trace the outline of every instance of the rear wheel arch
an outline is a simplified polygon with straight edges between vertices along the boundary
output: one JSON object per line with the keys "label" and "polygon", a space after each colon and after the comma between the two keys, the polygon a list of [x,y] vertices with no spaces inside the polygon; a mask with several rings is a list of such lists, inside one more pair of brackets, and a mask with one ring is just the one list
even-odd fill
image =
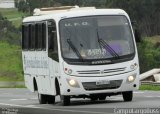
{"label": "rear wheel arch", "polygon": [[55,78],[55,83],[56,95],[60,95],[60,87],[58,79],[59,78]]}
{"label": "rear wheel arch", "polygon": [[38,91],[38,88],[36,78],[34,76],[33,81],[34,91]]}

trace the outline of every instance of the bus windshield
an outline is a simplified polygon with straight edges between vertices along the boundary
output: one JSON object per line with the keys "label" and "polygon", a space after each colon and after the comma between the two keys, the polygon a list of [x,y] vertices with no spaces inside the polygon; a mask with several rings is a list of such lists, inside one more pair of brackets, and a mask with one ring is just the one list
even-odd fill
{"label": "bus windshield", "polygon": [[61,47],[62,55],[65,60],[72,61],[81,61],[81,62],[97,60],[115,60],[133,57],[135,52],[132,33],[128,19],[124,16],[90,16],[86,17],[80,17],[64,19],[60,21],[60,31]]}

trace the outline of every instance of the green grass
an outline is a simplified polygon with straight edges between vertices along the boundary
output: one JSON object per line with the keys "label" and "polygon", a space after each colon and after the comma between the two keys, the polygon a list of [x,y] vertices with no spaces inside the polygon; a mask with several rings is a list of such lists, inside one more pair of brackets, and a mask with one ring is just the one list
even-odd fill
{"label": "green grass", "polygon": [[24,17],[28,15],[28,14],[21,12],[17,12],[19,11],[15,8],[8,9],[4,9],[0,8],[0,12],[3,16],[4,17],[5,17],[10,21],[14,24],[12,25],[15,25],[15,27],[19,27],[21,24],[23,16]]}
{"label": "green grass", "polygon": [[9,45],[8,43],[0,41],[0,81],[21,81],[25,80],[23,78],[22,62],[21,55],[21,48],[18,46],[13,45]]}
{"label": "green grass", "polygon": [[21,18],[25,16],[26,16],[26,14],[22,12],[17,12],[19,11],[15,8],[10,8],[12,9],[0,9],[0,11],[4,17],[7,17],[7,19],[11,19],[21,17]]}
{"label": "green grass", "polygon": [[140,90],[147,90],[160,91],[160,86],[150,85],[141,85],[140,88]]}
{"label": "green grass", "polygon": [[0,87],[1,88],[27,88],[23,85],[14,85],[16,86],[12,86]]}

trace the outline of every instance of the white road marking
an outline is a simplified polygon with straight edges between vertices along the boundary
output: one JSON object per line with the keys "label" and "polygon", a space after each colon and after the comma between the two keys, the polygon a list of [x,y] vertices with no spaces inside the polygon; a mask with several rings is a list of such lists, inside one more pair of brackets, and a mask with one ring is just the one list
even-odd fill
{"label": "white road marking", "polygon": [[28,107],[35,107],[35,105],[25,105]]}
{"label": "white road marking", "polygon": [[10,106],[14,106],[23,107],[20,105],[12,104],[0,103],[0,105]]}
{"label": "white road marking", "polygon": [[137,91],[132,92],[136,94],[141,94],[145,92]]}
{"label": "white road marking", "polygon": [[32,108],[43,109],[55,111],[68,112],[73,112],[77,113],[75,112],[84,113],[97,114],[106,114],[106,112],[99,112],[87,111],[73,110],[65,109],[59,108],[51,109],[42,107],[38,107],[34,106],[33,108],[33,105],[29,105],[25,106],[13,104],[0,103],[0,105],[10,106],[14,106],[26,108]]}
{"label": "white road marking", "polygon": [[10,99],[10,101],[23,101],[28,99]]}
{"label": "white road marking", "polygon": [[143,97],[153,98],[155,96],[145,96]]}
{"label": "white road marking", "polygon": [[32,100],[37,100],[39,98],[29,98]]}

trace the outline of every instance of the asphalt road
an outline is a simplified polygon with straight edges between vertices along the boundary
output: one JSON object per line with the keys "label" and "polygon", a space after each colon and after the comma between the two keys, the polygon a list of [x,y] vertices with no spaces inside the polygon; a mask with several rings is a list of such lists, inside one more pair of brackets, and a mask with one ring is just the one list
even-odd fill
{"label": "asphalt road", "polygon": [[[156,110],[155,114],[160,114],[160,92],[150,91],[135,91],[134,93],[134,97],[132,102],[123,102],[122,96],[121,95],[109,97],[107,97],[105,101],[99,101],[93,102],[88,99],[72,99],[71,101],[71,105],[69,106],[62,106],[60,102],[60,98],[56,96],[56,102],[53,106],[53,104],[47,104],[39,105],[37,97],[37,93],[32,93],[26,89],[10,89],[6,88],[4,89],[0,89],[0,114],[122,114],[126,113],[123,111],[129,111],[134,109],[134,111],[141,110],[149,111],[153,110],[151,109],[152,107],[154,111]],[[124,110],[124,109],[128,108],[130,109]],[[150,114],[152,113],[148,113],[146,114]]]}

